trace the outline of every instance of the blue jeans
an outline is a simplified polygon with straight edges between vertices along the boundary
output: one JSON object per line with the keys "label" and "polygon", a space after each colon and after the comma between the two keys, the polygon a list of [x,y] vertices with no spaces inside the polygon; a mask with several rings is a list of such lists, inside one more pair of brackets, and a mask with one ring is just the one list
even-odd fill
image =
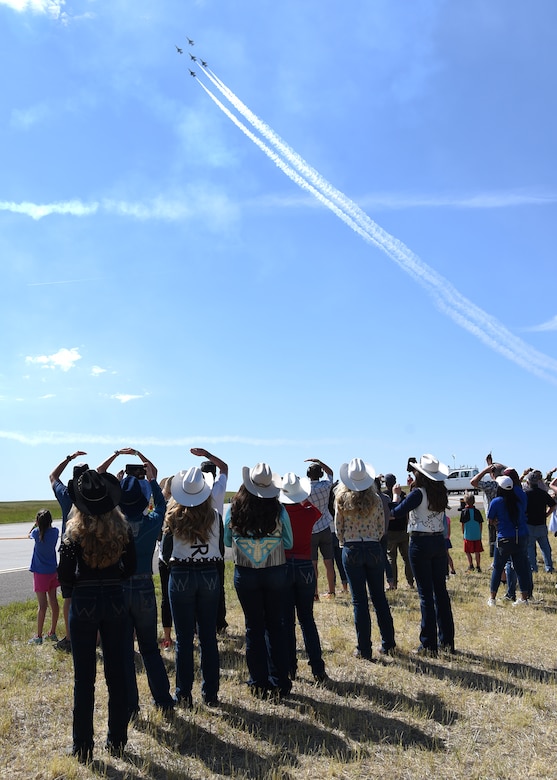
{"label": "blue jeans", "polygon": [[385,573],[385,561],[382,544],[378,542],[345,542],[343,549],[343,561],[352,597],[358,650],[363,658],[372,659],[371,624],[367,588],[374,608],[382,641],[382,648],[385,652],[395,646],[394,627],[389,605],[386,598],[384,581]]}
{"label": "blue jeans", "polygon": [[285,624],[289,649],[289,670],[293,680],[297,667],[296,644],[296,613],[300,625],[309,664],[314,675],[318,677],[323,677],[325,671],[320,640],[313,614],[315,587],[315,572],[312,560],[304,560],[292,559],[287,562],[289,589],[285,605]]}
{"label": "blue jeans", "polygon": [[528,535],[523,535],[518,537],[518,542],[513,539],[498,539],[495,547],[494,554],[491,582],[491,592],[496,594],[500,582],[501,574],[508,560],[512,560],[513,566],[518,580],[518,584],[521,592],[530,595],[532,590],[532,575],[527,553],[528,541]]}
{"label": "blue jeans", "polygon": [[447,564],[447,549],[443,534],[423,535],[410,534],[409,558],[420,600],[421,615],[420,642],[423,648],[436,652],[439,644],[443,647],[454,649],[454,624],[450,599],[446,586]]}
{"label": "blue jeans", "polygon": [[538,571],[536,555],[536,541],[541,549],[544,562],[545,572],[553,572],[552,554],[548,536],[548,530],[545,523],[542,525],[532,525],[528,524],[528,556],[531,569],[534,573]]}
{"label": "blue jeans", "polygon": [[[288,645],[284,624],[284,607],[288,594],[288,572],[286,564],[257,569],[235,565],[234,585],[244,613],[246,633],[246,658],[249,674],[248,684],[258,692],[262,692],[278,688],[282,694],[287,694],[291,689],[291,683],[288,676],[289,670]],[[270,657],[269,665],[268,652]]]}
{"label": "blue jeans", "polygon": [[73,751],[85,754],[93,750],[93,719],[97,656],[97,632],[100,632],[102,646],[105,678],[108,690],[108,729],[107,742],[117,749],[123,748],[127,741],[128,710],[125,665],[125,626],[126,610],[121,582],[112,580],[84,583],[73,588],[69,617],[69,626],[74,668]]}
{"label": "blue jeans", "polygon": [[346,574],[342,560],[342,549],[339,544],[338,538],[334,532],[331,532],[332,536],[333,551],[334,557],[334,562],[336,565],[342,584],[345,585],[347,584],[347,579]]}
{"label": "blue jeans", "polygon": [[216,700],[219,687],[220,672],[218,647],[216,633],[217,612],[219,600],[220,580],[215,564],[186,565],[172,564],[169,583],[169,595],[176,636],[176,698],[190,703],[194,676],[193,642],[196,623],[200,650],[200,663],[202,675],[202,694],[204,699],[210,701]]}
{"label": "blue jeans", "polygon": [[126,625],[126,654],[128,702],[128,710],[130,714],[140,709],[134,658],[134,630],[144,665],[150,689],[155,703],[158,707],[165,708],[173,706],[174,701],[170,693],[169,679],[159,649],[157,635],[157,607],[152,576],[137,575],[123,582],[124,599],[128,610]]}

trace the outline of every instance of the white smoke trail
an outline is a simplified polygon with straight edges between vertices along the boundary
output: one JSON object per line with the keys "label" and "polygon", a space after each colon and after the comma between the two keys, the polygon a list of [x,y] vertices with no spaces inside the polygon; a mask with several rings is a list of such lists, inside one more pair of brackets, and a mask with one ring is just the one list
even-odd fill
{"label": "white smoke trail", "polygon": [[303,183],[293,176],[294,172],[290,166],[290,173],[278,164],[274,153],[254,136],[207,90],[220,108],[298,185],[309,191],[360,235],[381,249],[428,292],[433,298],[438,308],[456,323],[503,356],[541,378],[557,384],[557,378],[550,374],[557,371],[557,361],[534,349],[521,339],[513,334],[501,323],[461,294],[443,277],[426,264],[402,242],[385,231],[343,193],[335,188],[245,105],[213,72],[206,68],[205,73],[210,80],[238,111],[302,176]]}

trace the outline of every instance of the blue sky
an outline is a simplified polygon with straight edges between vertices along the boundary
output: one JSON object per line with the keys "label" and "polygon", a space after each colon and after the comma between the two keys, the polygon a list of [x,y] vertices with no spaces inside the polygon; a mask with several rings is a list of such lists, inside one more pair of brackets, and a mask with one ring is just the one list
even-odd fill
{"label": "blue sky", "polygon": [[[206,447],[230,464],[230,488],[240,484],[242,466],[265,460],[278,472],[305,470],[304,458],[319,457],[334,468],[356,456],[403,477],[407,456],[431,452],[448,464],[482,464],[485,452],[518,468],[557,466],[551,431],[557,376],[555,270],[557,218],[555,75],[557,10],[554,0],[467,0],[356,0],[341,7],[329,0],[154,2],[113,0],[0,0],[2,99],[0,130],[0,250],[3,276],[0,451],[5,483],[0,500],[49,498],[48,473],[67,453],[82,448],[95,466],[116,448],[135,446],[153,460],[161,477],[193,464],[190,446]],[[259,140],[253,141],[208,95],[201,83]],[[207,61],[209,71],[189,58],[190,53]]]}

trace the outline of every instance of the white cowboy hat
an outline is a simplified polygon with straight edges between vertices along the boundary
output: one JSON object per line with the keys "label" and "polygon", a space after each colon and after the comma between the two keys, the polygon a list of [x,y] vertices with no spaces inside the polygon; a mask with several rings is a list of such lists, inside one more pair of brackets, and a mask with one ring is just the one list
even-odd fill
{"label": "white cowboy hat", "polygon": [[284,504],[293,504],[300,503],[307,499],[311,492],[311,480],[307,477],[300,478],[292,472],[287,472],[282,479],[282,485],[281,492],[279,496],[279,501]]}
{"label": "white cowboy hat", "polygon": [[423,474],[430,479],[434,481],[444,481],[447,477],[449,473],[449,467],[441,462],[431,454],[423,454],[419,461],[412,463],[412,467]]}
{"label": "white cowboy hat", "polygon": [[258,463],[251,469],[245,465],[242,470],[243,484],[250,493],[261,498],[275,498],[279,495],[282,483],[280,476],[272,472],[267,463]]}
{"label": "white cowboy hat", "polygon": [[185,507],[191,507],[199,505],[205,501],[211,494],[211,488],[206,482],[203,474],[198,467],[192,467],[187,470],[178,472],[172,479],[170,488],[171,494],[175,501]]}
{"label": "white cowboy hat", "polygon": [[364,462],[361,458],[354,458],[349,463],[345,463],[341,465],[339,472],[341,482],[352,491],[362,491],[368,489],[374,482],[376,474],[373,466]]}

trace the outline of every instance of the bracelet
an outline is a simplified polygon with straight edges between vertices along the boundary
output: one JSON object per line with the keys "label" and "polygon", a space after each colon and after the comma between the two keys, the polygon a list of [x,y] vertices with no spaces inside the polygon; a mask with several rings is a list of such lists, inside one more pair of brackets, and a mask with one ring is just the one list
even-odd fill
{"label": "bracelet", "polygon": [[118,456],[120,454],[119,450],[115,450],[114,453],[115,456]]}
{"label": "bracelet", "polygon": [[66,460],[70,461],[72,460],[72,456],[71,455],[67,455],[66,458]]}

